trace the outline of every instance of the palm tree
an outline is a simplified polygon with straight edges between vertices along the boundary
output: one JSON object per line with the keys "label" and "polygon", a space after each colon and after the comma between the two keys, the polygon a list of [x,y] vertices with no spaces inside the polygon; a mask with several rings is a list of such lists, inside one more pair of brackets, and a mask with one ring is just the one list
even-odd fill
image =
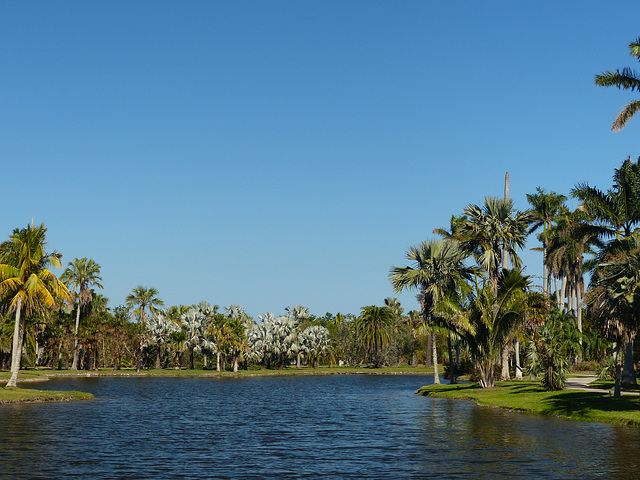
{"label": "palm tree", "polygon": [[[448,240],[428,240],[421,243],[418,247],[411,246],[404,257],[414,265],[402,267],[394,266],[390,271],[389,278],[395,292],[399,293],[406,288],[418,290],[423,320],[427,325],[432,325],[436,320],[435,307],[446,296],[456,295],[466,285],[465,281],[472,278],[477,269],[464,266],[465,255],[455,242]],[[432,344],[434,371],[434,383],[439,383],[436,344],[434,337]]]}
{"label": "palm tree", "polygon": [[137,318],[139,326],[141,330],[139,341],[139,348],[137,358],[137,365],[136,370],[139,374],[142,364],[143,342],[142,336],[144,331],[147,315],[147,307],[151,313],[159,313],[159,307],[165,305],[163,301],[157,298],[158,292],[154,287],[137,286],[132,291],[125,299],[127,305],[132,311],[132,318]]}
{"label": "palm tree", "polygon": [[367,348],[371,359],[376,368],[381,364],[380,353],[381,349],[389,343],[390,337],[390,330],[393,325],[394,313],[387,307],[380,307],[373,305],[361,308],[361,315],[358,319],[357,323],[359,332],[362,339]]}
{"label": "palm tree", "polygon": [[9,239],[0,245],[0,301],[8,305],[8,312],[15,312],[11,369],[11,377],[6,386],[15,388],[20,367],[23,345],[25,317],[37,312],[45,306],[50,307],[58,302],[69,301],[71,296],[67,288],[48,268],[61,268],[61,254],[55,252],[45,253],[46,244],[45,239],[46,227],[42,223],[38,228],[32,224],[23,229],[15,229]]}
{"label": "palm tree", "polygon": [[526,196],[529,203],[532,207],[531,213],[533,222],[529,229],[529,235],[541,227],[543,231],[539,237],[543,246],[543,292],[549,296],[550,291],[550,278],[547,260],[547,255],[549,243],[548,236],[548,232],[553,225],[553,222],[560,210],[566,200],[566,196],[551,192],[547,193],[544,189],[537,187],[535,194],[527,194]]}
{"label": "palm tree", "polygon": [[623,161],[620,168],[614,170],[612,188],[606,192],[600,190],[585,183],[578,184],[571,192],[572,196],[582,201],[581,208],[599,224],[608,228],[616,238],[630,236],[636,225],[640,224],[640,157],[635,163],[629,157]]}
{"label": "palm tree", "polygon": [[620,395],[620,383],[633,384],[630,375],[620,376],[621,343],[625,344],[627,350],[625,354],[625,371],[633,371],[632,342],[640,326],[640,236],[634,234],[619,240],[614,240],[603,255],[598,260],[598,264],[591,280],[591,291],[589,297],[589,302],[594,316],[600,323],[607,335],[616,342],[616,379],[615,396]]}
{"label": "palm tree", "polygon": [[103,280],[100,276],[100,265],[93,260],[85,258],[80,259],[76,258],[70,262],[60,278],[74,293],[74,298],[77,302],[77,308],[74,335],[74,354],[72,366],[72,370],[78,370],[78,364],[79,352],[78,345],[78,331],[80,319],[81,306],[92,301],[92,292],[91,287],[104,288],[99,282]]}
{"label": "palm tree", "polygon": [[[601,237],[613,236],[617,239],[623,239],[629,237],[640,223],[640,158],[635,163],[628,157],[622,164],[620,168],[614,170],[612,188],[605,193],[587,184],[579,184],[572,190],[571,195],[583,201],[581,208],[602,227]],[[624,383],[636,384],[636,378],[633,366],[633,335],[625,346]],[[603,259],[606,255],[608,250],[616,245],[615,241],[608,244],[601,255]]]}
{"label": "palm tree", "polygon": [[547,233],[546,239],[548,244],[547,262],[556,279],[562,277],[562,288],[556,288],[556,301],[558,310],[563,311],[566,297],[567,310],[576,315],[578,329],[582,334],[582,313],[584,289],[583,275],[585,254],[593,253],[593,247],[602,245],[598,238],[606,231],[601,228],[588,223],[585,219],[584,213],[579,210],[572,212],[563,207],[557,218],[556,224]]}
{"label": "palm tree", "polygon": [[318,356],[322,353],[328,352],[330,349],[329,330],[322,326],[314,325],[306,328],[301,334],[303,346],[303,349],[312,355],[312,368],[318,368]]}
{"label": "palm tree", "polygon": [[[617,70],[614,72],[608,70],[595,76],[595,84],[599,86],[606,86],[604,87],[614,86],[619,89],[632,90],[640,90],[640,76],[630,68],[626,67],[621,70]],[[637,112],[640,107],[640,101],[635,100],[629,103],[624,107],[615,119],[612,126],[614,132],[620,131]],[[640,37],[629,44],[630,55],[640,60]]]}
{"label": "palm tree", "polygon": [[504,270],[499,274],[496,290],[487,280],[482,286],[476,285],[475,291],[463,302],[453,297],[446,297],[438,304],[437,313],[441,316],[443,325],[462,338],[468,347],[480,379],[479,383],[482,388],[493,387],[495,382],[494,367],[514,331],[530,316],[535,316],[544,311],[545,305],[543,296],[529,291],[530,282],[529,277],[522,275],[519,270]]}

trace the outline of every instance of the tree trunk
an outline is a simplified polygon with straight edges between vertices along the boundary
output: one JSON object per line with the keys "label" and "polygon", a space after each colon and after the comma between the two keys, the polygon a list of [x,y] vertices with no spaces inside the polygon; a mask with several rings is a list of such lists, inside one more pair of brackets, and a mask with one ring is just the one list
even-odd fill
{"label": "tree trunk", "polygon": [[119,338],[117,334],[116,334],[115,338],[114,353],[114,370],[119,370]]}
{"label": "tree trunk", "polygon": [[18,374],[20,367],[22,345],[20,341],[21,321],[21,300],[19,297],[17,305],[15,318],[12,351],[11,371],[11,375],[10,379],[6,385],[6,387],[16,387]]}
{"label": "tree trunk", "polygon": [[561,296],[560,296],[562,304],[560,306],[559,304],[559,309],[562,313],[563,312],[567,311],[565,307],[564,302],[565,302],[567,297],[566,293],[567,287],[567,276],[563,274],[562,279]]}
{"label": "tree trunk", "polygon": [[515,358],[515,377],[517,380],[521,380],[523,378],[521,365],[520,364],[520,343],[518,339],[517,338],[514,342]]}
{"label": "tree trunk", "polygon": [[547,258],[547,251],[546,246],[543,246],[543,292],[545,296],[548,296],[550,292],[548,291],[550,290],[549,281],[548,268],[546,260]]}
{"label": "tree trunk", "polygon": [[616,349],[614,354],[615,360],[615,378],[614,397],[620,397],[621,393],[621,372],[622,368],[621,361],[621,349],[620,342],[616,342]]}
{"label": "tree trunk", "polygon": [[161,349],[160,345],[157,345],[157,353],[156,357],[155,368],[158,369],[158,370],[162,368],[161,357]]}
{"label": "tree trunk", "polygon": [[143,346],[142,336],[140,336],[139,344],[139,348],[137,350],[136,372],[138,375],[141,371],[142,366]]}
{"label": "tree trunk", "polygon": [[416,334],[415,329],[412,333],[412,353],[411,366],[416,368],[417,364],[416,343]]}
{"label": "tree trunk", "polygon": [[[580,333],[579,342],[580,346],[582,346],[583,342],[582,334],[583,330],[582,321],[582,313],[583,293],[584,286],[582,278],[580,278],[579,283],[576,290],[577,292],[577,311],[576,315],[577,321],[577,326]],[[579,355],[581,358],[581,351]]]}
{"label": "tree trunk", "polygon": [[501,372],[501,376],[502,380],[510,380],[509,363],[509,350],[508,345],[505,345],[502,352],[501,361],[502,367]]}
{"label": "tree trunk", "polygon": [[236,373],[238,372],[238,365],[239,359],[238,355],[234,355],[233,358],[233,372]]}
{"label": "tree trunk", "polygon": [[636,375],[635,372],[633,358],[633,340],[625,345],[624,365],[621,380],[621,384],[625,386],[633,386],[637,385]]}
{"label": "tree trunk", "polygon": [[[79,351],[78,350],[78,335],[80,316],[80,300],[78,302],[76,318],[74,333],[74,352],[73,361],[71,369],[74,370],[78,370]],[[79,300],[79,296],[78,299]]]}
{"label": "tree trunk", "polygon": [[221,360],[222,354],[219,350],[217,353],[216,370],[218,372],[222,371],[221,370]]}
{"label": "tree trunk", "polygon": [[297,353],[296,362],[296,368],[301,368],[301,352],[299,352]]}
{"label": "tree trunk", "polygon": [[432,366],[432,335],[430,332],[427,336],[427,347],[426,356],[425,367],[428,368]]}
{"label": "tree trunk", "polygon": [[456,367],[454,359],[453,350],[450,333],[447,337],[447,342],[449,354],[449,376],[450,384],[457,384],[456,377]]}
{"label": "tree trunk", "polygon": [[438,369],[437,353],[436,344],[435,333],[432,333],[432,348],[433,370],[433,374],[434,378],[433,383],[436,384],[440,384]]}

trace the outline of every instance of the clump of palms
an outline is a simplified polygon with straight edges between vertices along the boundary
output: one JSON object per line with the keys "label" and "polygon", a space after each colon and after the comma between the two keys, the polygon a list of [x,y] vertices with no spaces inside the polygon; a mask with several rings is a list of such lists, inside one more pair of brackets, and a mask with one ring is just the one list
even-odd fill
{"label": "clump of palms", "polygon": [[48,268],[62,268],[61,255],[55,251],[48,254],[45,250],[46,246],[45,235],[47,230],[43,223],[36,228],[33,224],[21,229],[15,229],[9,239],[0,245],[0,301],[6,305],[8,313],[15,313],[12,351],[11,376],[7,386],[15,388],[19,371],[23,348],[25,317],[41,311],[46,307],[51,307],[57,303],[69,301],[71,296],[67,288]]}
{"label": "clump of palms", "polygon": [[544,389],[548,391],[563,390],[570,367],[570,359],[577,356],[581,350],[580,335],[574,316],[562,313],[556,309],[546,317],[544,324],[536,328],[528,345],[527,356],[529,365],[528,372],[532,377],[542,374],[541,383]]}
{"label": "clump of palms", "polygon": [[136,366],[137,373],[141,372],[142,363],[142,359],[144,344],[143,337],[148,314],[147,310],[151,313],[156,313],[160,311],[159,307],[163,306],[164,302],[157,297],[158,293],[157,289],[153,287],[138,286],[133,289],[132,293],[127,296],[125,300],[128,307],[130,308],[132,317],[138,319],[139,335],[139,343]]}
{"label": "clump of palms", "polygon": [[493,387],[495,383],[495,365],[514,331],[529,319],[537,317],[546,307],[543,295],[530,291],[530,279],[518,270],[502,270],[497,280],[496,289],[488,280],[477,286],[462,302],[456,297],[446,297],[438,305],[437,310],[446,327],[462,339],[468,348],[475,365],[481,388]]}
{"label": "clump of palms", "polygon": [[[391,268],[389,278],[394,291],[399,293],[405,289],[418,289],[418,297],[420,301],[422,318],[428,328],[438,324],[436,309],[439,302],[445,297],[452,298],[458,294],[466,285],[465,281],[471,279],[476,269],[465,266],[463,262],[466,256],[454,241],[447,240],[429,240],[422,242],[418,247],[411,246],[404,256],[412,264],[407,266],[395,266]],[[435,337],[432,343],[432,350],[434,369],[434,383],[439,383]]]}
{"label": "clump of palms", "polygon": [[93,294],[91,287],[103,288],[100,275],[100,266],[92,259],[85,258],[79,259],[77,258],[70,262],[60,278],[73,292],[74,299],[77,303],[76,317],[74,335],[74,354],[72,366],[72,370],[77,370],[79,357],[78,332],[80,321],[81,306],[92,301]]}
{"label": "clump of palms", "polygon": [[369,358],[375,367],[381,366],[381,352],[384,346],[388,344],[390,339],[391,329],[393,325],[394,314],[392,310],[387,307],[380,307],[373,305],[362,308],[361,313],[357,320],[357,326],[360,337],[367,347]]}

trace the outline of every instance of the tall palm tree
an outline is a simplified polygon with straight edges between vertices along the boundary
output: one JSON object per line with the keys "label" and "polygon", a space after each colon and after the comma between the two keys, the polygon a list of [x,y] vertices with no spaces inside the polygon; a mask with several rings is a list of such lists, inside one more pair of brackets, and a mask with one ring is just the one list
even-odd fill
{"label": "tall palm tree", "polygon": [[601,246],[599,238],[606,230],[586,222],[584,213],[579,210],[572,212],[563,206],[555,224],[547,233],[546,240],[548,244],[547,260],[550,270],[554,272],[556,278],[562,277],[562,288],[556,288],[556,300],[558,310],[563,311],[566,297],[567,310],[576,314],[578,330],[582,334],[582,312],[584,289],[583,275],[585,254],[594,253],[594,247]]}
{"label": "tall palm tree", "polygon": [[554,220],[566,200],[566,196],[551,192],[547,192],[538,186],[535,194],[526,194],[527,199],[532,208],[531,212],[532,222],[528,233],[530,234],[542,227],[543,231],[539,238],[543,246],[543,292],[548,295],[550,294],[550,278],[547,260],[547,255],[549,243],[548,236],[548,232],[553,225]]}
{"label": "tall palm tree", "polygon": [[377,368],[381,363],[380,355],[382,348],[388,344],[390,340],[390,331],[393,325],[393,312],[387,307],[380,307],[373,305],[361,308],[361,314],[357,322],[358,330],[363,341],[367,348],[371,359]]}
{"label": "tall palm tree", "polygon": [[522,268],[521,260],[517,253],[516,248],[524,248],[527,235],[527,228],[534,218],[529,211],[522,212],[515,210],[511,199],[506,198],[486,197],[483,206],[471,204],[464,208],[461,217],[452,217],[451,232],[438,228],[434,232],[442,235],[446,238],[457,242],[461,251],[466,255],[473,255],[478,265],[487,273],[490,285],[497,290],[497,281],[501,268],[507,268],[509,261],[516,268]]}
{"label": "tall palm tree", "polygon": [[61,268],[61,254],[56,252],[46,253],[45,234],[47,230],[43,223],[37,227],[32,224],[22,229],[15,229],[9,239],[0,245],[0,301],[7,305],[8,312],[15,312],[11,369],[11,376],[7,386],[12,387],[16,386],[22,353],[24,333],[24,317],[40,311],[44,306],[50,307],[59,302],[69,301],[71,296],[67,288],[48,268]]}
{"label": "tall palm tree", "polygon": [[132,318],[137,318],[140,329],[139,348],[137,358],[137,365],[136,370],[139,374],[142,364],[143,342],[143,335],[147,314],[147,309],[152,313],[159,313],[159,307],[164,306],[164,302],[157,297],[158,293],[157,289],[153,287],[137,286],[132,291],[125,299],[126,304],[132,311]]}
{"label": "tall palm tree", "polygon": [[[434,324],[437,316],[435,312],[436,305],[446,296],[453,296],[466,286],[465,280],[470,280],[478,269],[467,267],[463,263],[466,256],[454,241],[447,240],[428,240],[423,242],[417,247],[411,246],[406,253],[405,258],[413,264],[403,267],[395,266],[390,269],[389,279],[395,292],[399,293],[405,289],[417,289],[419,293],[418,297],[421,303],[421,312],[424,322],[428,325]],[[432,350],[434,369],[434,383],[439,383],[435,337],[432,342]]]}
{"label": "tall palm tree", "polygon": [[92,298],[92,292],[91,287],[103,288],[100,282],[102,279],[100,276],[100,265],[93,260],[85,258],[80,259],[76,258],[70,262],[60,278],[74,294],[74,298],[77,302],[77,308],[74,335],[74,355],[71,369],[78,370],[79,349],[78,346],[78,331],[80,320],[81,305],[91,302]]}
{"label": "tall palm tree", "polygon": [[[626,67],[621,70],[611,71],[608,70],[595,76],[595,84],[599,86],[606,86],[604,87],[614,86],[619,89],[632,90],[640,90],[640,76],[630,68]],[[620,131],[637,112],[640,107],[640,101],[635,100],[629,103],[624,107],[615,119],[612,126],[614,132]],[[640,61],[640,37],[629,44],[629,54]]]}
{"label": "tall palm tree", "polygon": [[[462,251],[468,255],[473,255],[478,265],[487,273],[489,284],[496,294],[498,280],[501,270],[509,268],[509,264],[518,269],[522,267],[520,258],[515,250],[524,248],[529,224],[533,221],[533,214],[529,211],[521,212],[514,209],[513,201],[506,197],[507,192],[505,188],[505,198],[486,197],[483,206],[470,204],[463,211],[461,216],[452,223],[452,232],[445,237],[457,240]],[[508,360],[509,356],[509,348],[506,344],[502,359],[502,375],[505,380],[509,378]]]}
{"label": "tall palm tree", "polygon": [[[633,367],[633,356],[632,343],[640,327],[640,236],[636,233],[619,240],[613,240],[604,253],[599,256],[597,266],[592,276],[589,303],[595,318],[599,320],[606,334],[617,343],[616,366],[616,382],[615,395],[619,396],[619,384],[635,384],[635,377]],[[626,349],[624,361],[625,372],[621,379],[620,372],[620,343],[624,343]]]}
{"label": "tall palm tree", "polygon": [[[620,168],[614,170],[613,185],[606,193],[585,183],[579,184],[572,190],[571,195],[582,200],[581,208],[597,223],[604,228],[600,237],[613,236],[617,239],[628,238],[640,223],[640,157],[635,163],[628,157],[622,164]],[[625,347],[624,383],[636,384],[633,357],[633,344],[634,338],[632,336]],[[615,246],[617,242],[610,242],[601,256],[606,255],[608,248]]]}

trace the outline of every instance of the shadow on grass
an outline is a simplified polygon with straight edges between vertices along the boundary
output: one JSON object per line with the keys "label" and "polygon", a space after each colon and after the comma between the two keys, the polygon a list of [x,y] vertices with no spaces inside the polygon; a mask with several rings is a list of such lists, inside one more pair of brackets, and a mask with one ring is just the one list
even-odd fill
{"label": "shadow on grass", "polygon": [[545,413],[552,415],[558,415],[569,416],[578,415],[587,417],[597,410],[610,413],[640,412],[640,408],[637,397],[633,396],[624,396],[617,398],[604,395],[601,393],[581,391],[562,391],[548,397],[546,401],[549,403],[549,408]]}

